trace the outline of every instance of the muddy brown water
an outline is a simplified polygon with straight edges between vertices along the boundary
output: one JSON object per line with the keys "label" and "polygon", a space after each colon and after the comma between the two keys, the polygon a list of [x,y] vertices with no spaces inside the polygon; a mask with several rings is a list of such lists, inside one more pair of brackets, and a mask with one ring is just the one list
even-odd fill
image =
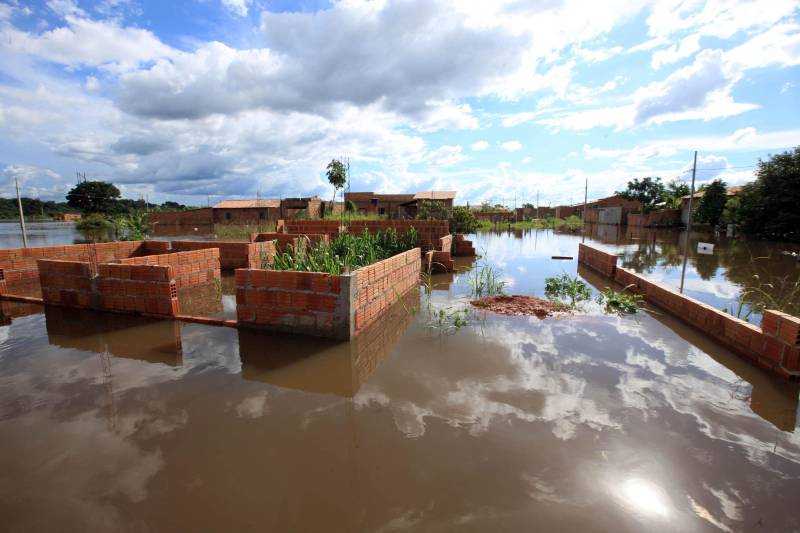
{"label": "muddy brown water", "polygon": [[[424,289],[394,306],[390,315],[352,343],[269,335],[260,332],[87,312],[2,302],[0,336],[0,521],[6,531],[790,531],[800,528],[796,507],[800,486],[800,439],[797,432],[798,386],[770,376],[669,316],[647,308],[634,316],[605,315],[592,303],[572,318],[544,319],[471,313],[468,327],[445,331],[430,315]],[[544,275],[578,272],[576,262],[550,260],[551,255],[576,255],[580,235],[532,234],[482,234],[475,240],[489,262],[502,269],[514,292],[542,294]],[[430,310],[459,310],[466,304],[467,273],[434,276]],[[596,291],[606,280],[582,269],[579,273]]]}

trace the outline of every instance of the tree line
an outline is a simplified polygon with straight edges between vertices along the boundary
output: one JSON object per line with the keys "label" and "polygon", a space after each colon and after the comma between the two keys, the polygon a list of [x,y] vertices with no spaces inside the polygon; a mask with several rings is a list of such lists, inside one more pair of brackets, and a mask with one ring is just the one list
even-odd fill
{"label": "tree line", "polygon": [[[754,181],[742,186],[733,194],[729,194],[728,186],[723,180],[717,179],[700,187],[697,192],[703,193],[694,198],[693,222],[710,225],[715,228],[732,223],[742,234],[764,239],[800,242],[800,162],[800,146],[757,162]],[[643,214],[659,209],[681,208],[682,198],[691,192],[685,183],[675,180],[665,185],[658,176],[629,181],[625,190],[617,192],[621,197],[641,202]]]}

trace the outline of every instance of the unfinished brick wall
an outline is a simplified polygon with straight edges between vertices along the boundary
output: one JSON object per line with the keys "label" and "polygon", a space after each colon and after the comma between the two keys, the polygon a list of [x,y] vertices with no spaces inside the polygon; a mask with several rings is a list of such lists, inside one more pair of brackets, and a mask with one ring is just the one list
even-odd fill
{"label": "unfinished brick wall", "polygon": [[616,256],[585,245],[579,244],[579,262],[644,296],[647,301],[654,304],[715,339],[735,352],[778,374],[788,377],[800,377],[800,318],[772,310],[766,310],[763,314],[761,327],[754,325],[676,291],[648,280],[629,270],[616,266]]}
{"label": "unfinished brick wall", "polygon": [[472,241],[466,240],[462,234],[456,234],[454,237],[454,256],[461,256],[474,257],[476,254],[475,250],[473,246]]}
{"label": "unfinished brick wall", "polygon": [[214,241],[171,241],[172,251],[189,251],[213,248],[219,249],[220,268],[226,269],[249,268],[261,268],[262,262],[262,257],[266,257],[270,262],[276,251],[273,242],[236,242]]}
{"label": "unfinished brick wall", "polygon": [[220,264],[220,250],[216,248],[208,248],[199,250],[138,257],[120,260],[119,264],[134,265],[169,265],[173,267],[173,276],[178,290],[189,287],[208,283],[221,279]]}
{"label": "unfinished brick wall", "polygon": [[94,308],[97,304],[92,287],[92,279],[93,273],[88,262],[44,259],[38,259],[38,274],[40,282],[43,302],[47,304],[62,305],[81,308]]}
{"label": "unfinished brick wall", "polygon": [[86,262],[93,264],[153,253],[161,253],[169,248],[169,243],[165,241],[124,241],[118,242],[7,249],[0,251],[0,280],[6,280],[5,284],[0,283],[0,294],[15,293],[15,282],[24,282],[38,279],[37,259],[52,259],[70,261]]}
{"label": "unfinished brick wall", "polygon": [[353,273],[355,279],[354,310],[353,314],[354,326],[354,334],[357,335],[376,320],[401,296],[413,288],[419,285],[421,261],[421,251],[418,247],[374,264],[360,268]]}
{"label": "unfinished brick wall", "polygon": [[179,314],[177,291],[172,265],[145,265],[108,263],[98,265],[98,275],[95,281],[96,289],[100,296],[96,308],[105,310],[143,313],[155,315],[172,316]]}
{"label": "unfinished brick wall", "polygon": [[318,273],[249,269],[236,269],[237,318],[240,325],[259,327],[264,329],[343,339],[354,338],[376,320],[402,295],[418,285],[421,262],[420,248],[412,250],[344,275]]}
{"label": "unfinished brick wall", "polygon": [[236,283],[237,319],[240,325],[256,326],[271,330],[345,339],[350,338],[350,275],[342,276],[320,273],[249,269],[236,269]]}
{"label": "unfinished brick wall", "polygon": [[340,234],[340,224],[338,221],[316,220],[278,220],[276,231],[291,234],[326,234],[332,241]]}
{"label": "unfinished brick wall", "polygon": [[277,241],[278,247],[278,251],[284,251],[287,244],[297,247],[297,239],[303,239],[307,245],[315,246],[321,242],[328,243],[330,240],[328,235],[324,234],[295,234],[272,232],[270,233],[253,233],[250,237],[250,242],[260,242]]}

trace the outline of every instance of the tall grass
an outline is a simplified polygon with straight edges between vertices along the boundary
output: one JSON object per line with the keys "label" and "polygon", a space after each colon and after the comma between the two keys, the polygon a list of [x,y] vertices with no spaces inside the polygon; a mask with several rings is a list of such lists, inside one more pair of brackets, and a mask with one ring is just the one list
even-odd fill
{"label": "tall grass", "polygon": [[263,268],[277,270],[287,270],[339,274],[378,262],[416,247],[418,240],[417,232],[412,228],[408,233],[398,234],[392,227],[386,231],[371,234],[365,229],[361,236],[345,233],[340,235],[331,243],[322,242],[313,247],[306,249],[288,247],[284,252],[276,254],[271,264],[262,260]]}
{"label": "tall grass", "polygon": [[500,270],[486,263],[480,263],[472,269],[468,275],[468,281],[470,289],[470,296],[477,299],[487,296],[503,295],[507,282],[501,279],[502,273]]}
{"label": "tall grass", "polygon": [[263,233],[274,232],[276,229],[276,221],[264,221],[266,222],[255,224],[234,225],[224,224],[218,224],[214,226],[214,233],[216,240],[227,241],[248,241],[251,233]]}

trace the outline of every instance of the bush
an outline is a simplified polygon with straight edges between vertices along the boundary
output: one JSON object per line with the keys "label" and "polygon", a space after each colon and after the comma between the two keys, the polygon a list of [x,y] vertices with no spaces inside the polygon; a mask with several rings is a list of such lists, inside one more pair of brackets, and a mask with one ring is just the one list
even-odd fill
{"label": "bush", "polygon": [[419,206],[416,218],[420,220],[448,220],[450,216],[450,210],[443,202],[435,201],[422,201]]}
{"label": "bush", "polygon": [[451,233],[456,234],[458,233],[465,234],[475,233],[479,226],[478,220],[472,210],[464,206],[452,208],[449,219],[449,229]]}
{"label": "bush", "polygon": [[95,230],[108,229],[114,226],[112,222],[104,215],[98,213],[94,213],[83,217],[75,223],[75,227],[79,230]]}

